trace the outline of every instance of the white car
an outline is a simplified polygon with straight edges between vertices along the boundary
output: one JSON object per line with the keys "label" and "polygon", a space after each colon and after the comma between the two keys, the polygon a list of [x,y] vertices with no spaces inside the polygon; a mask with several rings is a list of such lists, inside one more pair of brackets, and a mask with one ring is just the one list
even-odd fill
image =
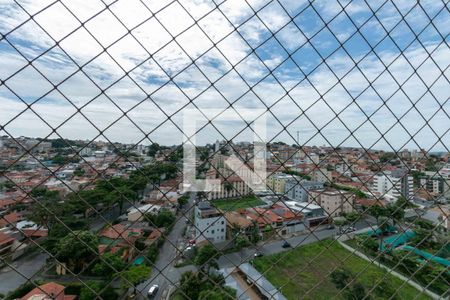
{"label": "white car", "polygon": [[150,300],[151,299],[156,296],[157,292],[158,292],[159,286],[155,284],[156,285],[152,285],[149,290],[147,294],[147,296]]}

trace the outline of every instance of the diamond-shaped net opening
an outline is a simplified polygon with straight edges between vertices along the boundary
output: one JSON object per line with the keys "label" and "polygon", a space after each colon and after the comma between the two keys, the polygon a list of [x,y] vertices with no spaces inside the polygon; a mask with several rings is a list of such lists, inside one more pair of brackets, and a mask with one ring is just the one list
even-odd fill
{"label": "diamond-shaped net opening", "polygon": [[197,1],[96,0],[87,2],[10,0],[0,2],[0,258],[0,296],[9,299],[436,299],[449,297],[450,275],[449,215],[450,211],[449,98],[449,1],[289,1],[285,0]]}

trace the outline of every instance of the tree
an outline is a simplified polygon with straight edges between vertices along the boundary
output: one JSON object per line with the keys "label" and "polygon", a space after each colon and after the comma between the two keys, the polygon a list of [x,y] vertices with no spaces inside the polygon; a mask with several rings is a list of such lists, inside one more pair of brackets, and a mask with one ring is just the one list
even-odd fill
{"label": "tree", "polygon": [[182,274],[180,280],[180,289],[186,297],[188,299],[198,299],[202,286],[202,280],[199,278],[198,273],[195,273],[191,271],[189,271]]}
{"label": "tree", "polygon": [[386,213],[384,208],[378,205],[373,205],[369,207],[368,212],[370,215],[376,218],[377,223],[379,223],[379,219],[380,217],[385,215]]}
{"label": "tree", "polygon": [[344,216],[346,220],[350,223],[354,223],[356,221],[360,218],[360,214],[358,212],[354,211],[349,213],[348,213]]}
{"label": "tree", "polygon": [[233,289],[229,287],[225,286],[226,287],[217,287],[213,289],[203,290],[199,293],[199,295],[198,299],[201,300],[228,300],[235,299],[236,297],[236,290]]}
{"label": "tree", "polygon": [[168,210],[164,210],[159,213],[159,214],[155,215],[150,213],[146,214],[145,217],[149,222],[149,226],[162,227],[169,228],[175,222],[176,218],[176,216],[169,211]]}
{"label": "tree", "polygon": [[92,281],[88,281],[87,286],[83,286],[80,291],[79,300],[88,300],[100,298],[100,299],[109,300],[114,300],[118,299],[118,295],[117,294],[112,287],[108,285],[107,288],[105,284],[106,283]]}
{"label": "tree", "polygon": [[210,244],[206,244],[206,245],[200,248],[196,257],[195,258],[195,264],[200,267],[204,274],[209,274],[210,268],[213,267],[217,269],[218,267],[217,263],[216,258],[218,255],[218,251],[214,246]]}
{"label": "tree", "polygon": [[335,284],[336,288],[341,289],[345,288],[349,282],[350,282],[352,277],[352,273],[348,270],[343,268],[339,268],[335,270],[330,274],[331,281]]}
{"label": "tree", "polygon": [[389,222],[389,218],[385,216],[381,216],[380,218],[379,216],[379,225],[378,223],[379,228],[381,231],[383,235],[387,232],[388,232],[390,226]]}
{"label": "tree", "polygon": [[246,237],[240,234],[241,235],[237,235],[234,242],[235,243],[235,247],[237,250],[241,250],[241,249],[250,245],[250,243]]}
{"label": "tree", "polygon": [[107,253],[102,256],[102,260],[95,264],[92,270],[92,271],[95,275],[100,276],[110,277],[116,273],[122,271],[126,268],[127,264],[118,254],[114,253]]}
{"label": "tree", "polygon": [[333,223],[337,226],[338,226],[339,232],[341,231],[341,227],[346,225],[348,224],[348,220],[345,218],[341,217],[337,217],[333,219]]}
{"label": "tree", "polygon": [[418,219],[414,221],[414,223],[416,226],[416,227],[427,230],[433,230],[434,228],[434,226],[432,222],[427,220],[422,219]]}
{"label": "tree", "polygon": [[156,154],[160,149],[161,148],[159,144],[158,143],[154,143],[150,145],[149,148],[147,155],[153,157],[156,155]]}
{"label": "tree", "polygon": [[403,208],[396,203],[396,204],[391,204],[386,207],[386,213],[390,218],[392,221],[394,226],[400,222],[403,221],[405,213]]}
{"label": "tree", "polygon": [[74,171],[73,175],[79,177],[83,176],[85,174],[85,170],[79,167]]}
{"label": "tree", "polygon": [[128,270],[124,271],[121,273],[122,283],[123,287],[126,288],[133,287],[134,289],[134,294],[136,291],[136,286],[142,282],[147,278],[149,277],[151,272],[151,268],[150,267],[143,264],[142,265],[130,267]]}
{"label": "tree", "polygon": [[261,238],[260,236],[259,227],[256,221],[252,221],[252,225],[251,232],[250,241],[252,244],[256,244],[260,239]]}
{"label": "tree", "polygon": [[31,207],[32,214],[30,214],[30,220],[34,222],[39,225],[43,226],[51,230],[51,225],[56,221],[56,217],[60,215],[61,209],[60,205],[51,200],[47,199],[42,199],[37,201],[37,203],[34,203]]}
{"label": "tree", "polygon": [[373,255],[374,254],[378,251],[379,247],[379,245],[376,239],[369,237],[366,236],[358,238],[358,244],[359,244],[371,254]]}
{"label": "tree", "polygon": [[415,232],[415,236],[411,238],[410,243],[415,246],[419,247],[419,246],[423,248],[429,246],[432,241],[433,235],[433,231],[428,229],[418,228],[416,228],[414,232]]}
{"label": "tree", "polygon": [[379,296],[380,298],[387,299],[394,299],[392,300],[399,298],[395,294],[396,290],[395,289],[391,283],[387,278],[386,274],[382,274],[382,280],[378,283],[379,278],[373,278],[372,282],[378,282],[375,287],[374,291],[375,295]]}
{"label": "tree", "polygon": [[177,201],[178,201],[179,207],[182,207],[187,204],[189,200],[189,196],[188,195],[184,195],[180,197],[179,197]]}
{"label": "tree", "polygon": [[366,298],[366,294],[364,286],[353,278],[355,276],[348,270],[343,268],[339,268],[335,270],[330,274],[331,281],[333,282],[337,289],[342,290],[344,295],[346,299],[353,300],[358,300]]}
{"label": "tree", "polygon": [[214,274],[210,274],[206,277],[200,272],[195,273],[191,271],[187,271],[181,275],[180,284],[180,291],[184,294],[185,298],[190,299],[208,300],[210,299],[217,300],[221,300],[236,299],[236,290],[228,287],[224,286],[225,281],[224,277],[220,274],[216,275]]}
{"label": "tree", "polygon": [[147,258],[148,258],[150,262],[155,262],[159,253],[157,244],[155,243],[154,243],[148,248],[147,253]]}
{"label": "tree", "polygon": [[344,293],[347,297],[347,299],[351,300],[355,300],[368,299],[368,297],[366,297],[366,293],[365,288],[362,284],[358,282],[354,282],[351,287],[351,288],[346,289],[345,293]]}
{"label": "tree", "polygon": [[108,193],[104,200],[110,205],[118,203],[119,207],[119,213],[122,213],[123,207],[123,203],[124,205],[125,201],[129,202],[133,202],[137,200],[138,198],[138,194],[127,186],[128,185],[122,185],[118,186],[115,186],[115,187],[112,191]]}
{"label": "tree", "polygon": [[97,236],[93,233],[89,231],[75,231],[70,233],[66,236],[61,239],[57,244],[57,254],[56,258],[60,261],[66,263],[68,268],[75,272],[81,271],[85,264],[95,259],[98,255],[98,240]]}

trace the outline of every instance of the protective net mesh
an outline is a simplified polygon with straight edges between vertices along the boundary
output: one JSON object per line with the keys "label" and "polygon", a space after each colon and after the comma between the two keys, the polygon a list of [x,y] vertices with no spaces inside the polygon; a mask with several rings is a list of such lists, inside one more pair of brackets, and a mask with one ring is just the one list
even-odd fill
{"label": "protective net mesh", "polygon": [[[194,0],[160,1],[136,0],[56,1],[0,0],[0,258],[0,293],[7,299],[359,299],[434,299],[449,297],[450,276],[449,213],[450,209],[449,112],[449,1],[335,1],[241,0],[210,1]],[[196,179],[217,181],[215,190],[194,190],[195,180],[186,176],[189,167]],[[246,176],[265,184],[263,189],[256,190],[245,181]],[[265,174],[253,173],[262,158]],[[237,159],[239,171],[231,166],[230,157]],[[193,161],[186,159],[191,150]],[[263,125],[265,136],[259,136]]]}

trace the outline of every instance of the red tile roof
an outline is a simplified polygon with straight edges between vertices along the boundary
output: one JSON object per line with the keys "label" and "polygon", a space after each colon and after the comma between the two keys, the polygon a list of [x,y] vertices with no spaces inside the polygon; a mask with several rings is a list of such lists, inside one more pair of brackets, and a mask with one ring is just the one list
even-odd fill
{"label": "red tile roof", "polygon": [[12,237],[7,234],[6,234],[2,232],[0,232],[0,246],[5,245],[15,240],[16,239]]}
{"label": "red tile roof", "polygon": [[76,296],[72,295],[65,295],[64,291],[65,287],[54,282],[51,282],[44,284],[37,287],[32,290],[20,299],[23,300],[27,300],[33,297],[34,296],[39,296],[41,295],[45,297],[41,299],[64,300],[71,300],[76,298]]}
{"label": "red tile roof", "polygon": [[137,236],[142,234],[142,230],[141,229],[133,228],[127,228],[122,224],[116,224],[103,230],[100,235],[111,239],[127,239],[131,236]]}
{"label": "red tile roof", "polygon": [[13,212],[0,218],[0,228],[7,226],[11,224],[14,224],[21,220],[22,216],[21,214],[17,212]]}
{"label": "red tile roof", "polygon": [[44,237],[48,236],[48,230],[46,229],[22,229],[23,234],[28,238],[31,237]]}

